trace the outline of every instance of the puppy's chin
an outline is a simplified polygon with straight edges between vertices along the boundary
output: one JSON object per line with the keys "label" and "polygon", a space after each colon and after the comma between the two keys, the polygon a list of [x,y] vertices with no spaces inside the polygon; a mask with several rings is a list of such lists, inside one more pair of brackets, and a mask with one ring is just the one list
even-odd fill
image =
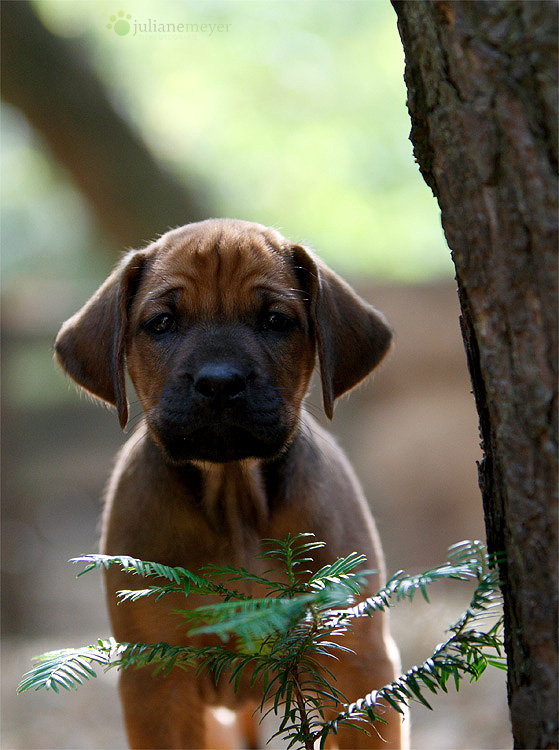
{"label": "puppy's chin", "polygon": [[250,459],[271,459],[278,455],[285,449],[290,437],[290,430],[276,428],[274,431],[259,435],[240,427],[230,427],[219,431],[212,427],[200,427],[192,430],[168,431],[163,432],[151,426],[150,432],[166,459],[172,464],[182,464],[193,462],[225,463]]}

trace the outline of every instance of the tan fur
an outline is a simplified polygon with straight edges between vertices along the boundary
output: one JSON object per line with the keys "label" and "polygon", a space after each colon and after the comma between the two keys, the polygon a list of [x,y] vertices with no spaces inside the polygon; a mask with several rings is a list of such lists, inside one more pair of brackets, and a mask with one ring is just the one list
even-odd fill
{"label": "tan fur", "polygon": [[[367,555],[367,566],[379,570],[370,587],[376,589],[384,577],[382,553],[374,522],[353,471],[333,439],[306,414],[302,405],[317,356],[320,367],[325,411],[331,418],[334,400],[360,382],[378,364],[390,346],[391,333],[385,319],[304,247],[291,244],[276,231],[256,224],[230,220],[211,220],[173,230],[142,250],[130,252],[91,300],[61,328],[56,344],[58,360],[83,388],[116,407],[123,427],[129,414],[124,381],[127,367],[144,411],[144,420],[121,451],[108,487],[101,547],[106,554],[124,554],[196,571],[209,563],[241,565],[262,574],[264,563],[257,558],[262,538],[284,538],[287,533],[312,532],[328,545],[316,555],[316,567],[357,550]],[[244,699],[258,700],[258,692],[245,684],[236,696],[225,679],[215,680],[174,669],[169,676],[152,678],[150,670],[128,670],[121,675],[120,688],[130,745],[134,748],[210,748],[217,735],[205,725],[209,705],[223,705],[241,711]],[[112,567],[106,574],[108,604],[117,640],[203,644],[205,640],[188,638],[173,609],[202,604],[200,597],[167,597],[116,606],[116,591],[144,584]],[[351,701],[393,680],[398,658],[383,615],[360,620],[346,642],[357,651],[333,667],[341,689]],[[378,728],[384,739],[346,728],[336,737],[341,748],[402,747],[401,721],[398,715],[387,711],[388,724]],[[245,591],[258,595],[259,591],[246,584]]]}

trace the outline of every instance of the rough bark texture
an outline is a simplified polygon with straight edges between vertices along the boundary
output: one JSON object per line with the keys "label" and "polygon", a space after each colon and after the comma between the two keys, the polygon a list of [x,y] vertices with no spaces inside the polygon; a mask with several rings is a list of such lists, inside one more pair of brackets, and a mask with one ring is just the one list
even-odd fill
{"label": "rough bark texture", "polygon": [[102,225],[121,246],[137,246],[147,242],[170,227],[205,218],[210,214],[205,196],[198,191],[188,189],[156,162],[139,135],[116,110],[103,86],[89,65],[83,53],[83,43],[70,42],[54,35],[44,28],[26,0],[11,0],[2,4],[1,40],[2,44],[2,98],[20,109],[44,138],[55,156],[70,172],[74,180],[90,202]]}
{"label": "rough bark texture", "polygon": [[412,126],[411,138],[422,174],[439,202],[444,230],[455,263],[462,314],[461,323],[479,415],[484,456],[479,471],[490,550],[504,550],[508,561],[503,568],[507,651],[509,662],[509,700],[514,740],[516,748],[557,748],[557,332],[557,6],[555,2],[496,0],[456,2],[393,0],[406,58],[405,75]]}

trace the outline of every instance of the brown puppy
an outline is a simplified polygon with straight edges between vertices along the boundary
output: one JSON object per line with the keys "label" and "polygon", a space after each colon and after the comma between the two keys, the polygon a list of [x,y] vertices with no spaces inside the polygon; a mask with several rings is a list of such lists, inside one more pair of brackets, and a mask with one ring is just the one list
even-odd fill
{"label": "brown puppy", "polygon": [[[172,230],[143,250],[130,252],[87,304],[62,327],[56,342],[58,360],[79,385],[116,408],[123,428],[129,416],[124,384],[127,366],[146,418],[121,451],[107,491],[102,548],[109,555],[123,554],[196,571],[208,563],[241,565],[258,572],[263,563],[256,559],[262,538],[284,539],[287,533],[312,532],[328,546],[316,556],[317,568],[355,550],[367,556],[368,567],[380,570],[370,588],[381,586],[383,560],[375,525],[351,467],[331,438],[301,409],[317,355],[320,366],[325,413],[332,418],[334,400],[366,377],[388,350],[392,334],[382,315],[363,301],[343,281],[303,247],[291,244],[274,230],[243,221],[211,220]],[[210,748],[204,717],[208,704],[239,708],[239,700],[249,695],[248,687],[235,696],[225,678],[218,683],[175,668],[169,676],[153,678],[149,669],[122,672],[120,686],[129,741],[132,748]],[[335,667],[339,688],[351,701],[393,680],[398,659],[383,616],[361,619],[345,644],[357,651]],[[186,606],[183,597],[116,605],[116,591],[143,584],[112,567],[107,574],[108,602],[116,639],[129,642],[187,642],[173,609]],[[387,712],[388,724],[379,728],[384,739],[347,728],[336,738],[341,748],[401,747],[400,716]],[[194,595],[186,600],[188,607],[202,604]]]}

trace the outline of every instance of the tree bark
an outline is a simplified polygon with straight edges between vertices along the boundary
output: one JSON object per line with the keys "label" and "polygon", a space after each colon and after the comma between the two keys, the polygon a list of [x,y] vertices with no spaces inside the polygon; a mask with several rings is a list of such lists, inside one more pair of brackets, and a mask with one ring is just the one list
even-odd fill
{"label": "tree bark", "polygon": [[20,109],[44,138],[57,160],[66,167],[92,206],[101,224],[120,246],[136,246],[146,243],[168,228],[211,216],[205,187],[188,188],[157,162],[133,127],[117,112],[101,82],[89,65],[81,45],[59,38],[43,27],[27,0],[11,0],[2,3],[1,41],[2,45],[2,98]]}
{"label": "tree bark", "polygon": [[479,470],[489,549],[507,554],[502,570],[505,616],[509,703],[515,748],[552,748],[558,745],[557,657],[557,355],[557,3],[537,0],[436,1],[393,0],[406,58],[405,76],[412,127],[410,136],[422,174],[439,202],[445,234],[455,263],[461,309],[461,324],[479,416],[483,455]]}

